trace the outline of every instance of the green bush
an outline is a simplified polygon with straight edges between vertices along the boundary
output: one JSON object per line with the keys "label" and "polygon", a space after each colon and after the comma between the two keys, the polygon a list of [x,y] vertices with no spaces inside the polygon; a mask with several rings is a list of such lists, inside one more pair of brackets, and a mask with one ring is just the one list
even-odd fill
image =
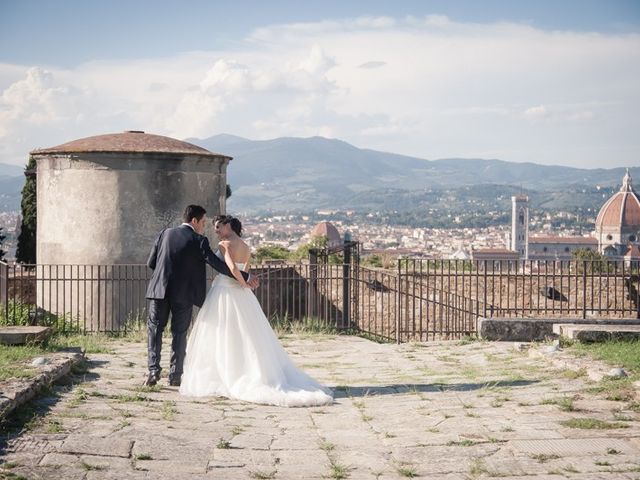
{"label": "green bush", "polygon": [[9,326],[20,326],[37,325],[53,327],[55,331],[60,332],[73,333],[82,331],[81,325],[82,323],[79,317],[74,317],[68,314],[57,315],[42,309],[33,304],[10,300],[6,305],[0,303],[0,325]]}

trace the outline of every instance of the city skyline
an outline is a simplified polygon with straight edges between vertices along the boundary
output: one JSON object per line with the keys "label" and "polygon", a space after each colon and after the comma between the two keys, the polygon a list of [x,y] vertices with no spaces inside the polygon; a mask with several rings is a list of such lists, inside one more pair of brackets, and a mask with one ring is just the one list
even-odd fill
{"label": "city skyline", "polygon": [[632,1],[546,2],[464,2],[349,2],[348,6],[333,2],[302,8],[291,2],[225,4],[218,2],[187,2],[179,6],[164,2],[116,2],[101,6],[74,1],[50,3],[1,1],[0,13],[0,163],[23,165],[30,150],[92,135],[134,129],[180,138],[203,138],[225,132],[257,140],[285,136],[340,138],[357,146],[425,158],[487,158],[589,168],[633,166],[639,164],[640,148],[635,139],[640,103],[640,3]]}

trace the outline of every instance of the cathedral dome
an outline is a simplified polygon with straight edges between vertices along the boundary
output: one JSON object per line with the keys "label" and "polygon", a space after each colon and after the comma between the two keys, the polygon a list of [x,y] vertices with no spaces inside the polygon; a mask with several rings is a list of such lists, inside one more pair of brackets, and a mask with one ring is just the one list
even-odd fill
{"label": "cathedral dome", "polygon": [[599,213],[596,220],[596,228],[600,230],[604,228],[640,228],[640,201],[632,186],[632,180],[628,170],[623,179],[622,187],[604,204]]}
{"label": "cathedral dome", "polygon": [[342,243],[341,237],[338,231],[334,225],[329,222],[324,221],[317,224],[312,231],[310,236],[313,238],[317,236],[322,236],[327,237],[328,241],[328,246],[331,247],[336,246]]}

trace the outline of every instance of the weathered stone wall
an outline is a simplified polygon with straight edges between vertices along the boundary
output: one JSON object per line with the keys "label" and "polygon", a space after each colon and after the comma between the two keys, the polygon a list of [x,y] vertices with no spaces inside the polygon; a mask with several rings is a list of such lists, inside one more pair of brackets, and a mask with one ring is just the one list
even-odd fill
{"label": "weathered stone wall", "polygon": [[[179,225],[186,204],[199,204],[204,206],[210,216],[225,212],[227,157],[154,153],[83,153],[79,154],[37,154],[37,205],[38,211],[37,242],[37,260],[39,265],[104,265],[145,264],[155,237],[162,228]],[[52,286],[48,281],[38,282],[37,298],[39,306],[53,313],[68,313],[69,304],[75,300],[79,305],[73,310],[85,318],[89,329],[118,329],[119,325],[105,324],[105,320],[126,316],[118,314],[131,306],[126,291],[114,287],[121,284],[119,278],[111,278],[114,271],[107,269],[98,281],[92,273],[86,281],[84,271],[79,279],[74,275],[75,298],[71,298],[72,293],[58,282]],[[206,234],[213,234],[213,228],[209,221]]]}
{"label": "weathered stone wall", "polygon": [[179,225],[186,204],[202,204],[211,216],[225,211],[226,160],[223,156],[218,159],[194,155],[174,156],[163,154],[140,153],[136,154],[87,153],[76,155],[37,155],[38,229],[37,259],[39,264],[133,264],[145,263],[154,238],[163,227]]}

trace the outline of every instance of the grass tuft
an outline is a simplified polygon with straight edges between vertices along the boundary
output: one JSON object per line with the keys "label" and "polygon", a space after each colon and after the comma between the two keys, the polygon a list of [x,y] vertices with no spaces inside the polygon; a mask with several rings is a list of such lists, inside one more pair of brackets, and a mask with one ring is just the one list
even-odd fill
{"label": "grass tuft", "polygon": [[550,460],[561,458],[561,457],[555,454],[538,454],[534,455],[531,455],[531,458],[538,461],[540,463],[545,463]]}
{"label": "grass tuft", "polygon": [[462,439],[464,440],[456,441],[451,441],[447,442],[446,446],[462,446],[467,447],[475,445],[479,443],[481,443],[468,439]]}
{"label": "grass tuft", "polygon": [[327,452],[333,451],[335,448],[335,444],[332,443],[327,441],[321,441],[319,444],[319,448],[324,451]]}
{"label": "grass tuft", "polygon": [[563,397],[557,397],[553,398],[543,399],[540,403],[544,405],[549,404],[557,405],[560,410],[565,411],[577,411],[577,410],[573,402],[573,398],[565,396]]}
{"label": "grass tuft", "polygon": [[137,393],[135,394],[121,394],[114,397],[115,400],[120,403],[139,402],[143,402],[149,400],[146,396]]}
{"label": "grass tuft", "polygon": [[629,425],[619,422],[609,422],[593,418],[575,418],[567,420],[560,422],[561,425],[571,428],[580,429],[609,429],[628,428]]}
{"label": "grass tuft", "polygon": [[399,475],[403,477],[412,478],[416,477],[418,476],[416,468],[413,466],[409,466],[405,465],[403,466],[398,466],[396,469]]}
{"label": "grass tuft", "polygon": [[274,479],[277,472],[278,471],[272,470],[274,471],[250,471],[249,475],[251,476],[249,477],[256,479],[265,480]]}
{"label": "grass tuft", "polygon": [[103,465],[98,465],[90,464],[84,461],[83,460],[80,464],[81,468],[82,468],[87,471],[101,471],[106,469],[107,467]]}
{"label": "grass tuft", "polygon": [[306,317],[298,321],[294,321],[287,315],[283,316],[285,317],[275,316],[270,319],[270,323],[278,338],[288,334],[294,334],[302,336],[327,335],[334,335],[338,334],[338,329],[319,319]]}
{"label": "grass tuft", "polygon": [[216,448],[219,449],[231,449],[231,442],[222,438],[220,438],[220,439],[216,445]]}
{"label": "grass tuft", "polygon": [[329,477],[336,480],[340,480],[345,479],[349,477],[349,467],[338,463],[334,460],[330,460],[330,466]]}
{"label": "grass tuft", "polygon": [[164,401],[162,406],[161,413],[162,418],[167,421],[173,421],[176,413],[178,413],[175,407],[176,403],[175,401]]}

